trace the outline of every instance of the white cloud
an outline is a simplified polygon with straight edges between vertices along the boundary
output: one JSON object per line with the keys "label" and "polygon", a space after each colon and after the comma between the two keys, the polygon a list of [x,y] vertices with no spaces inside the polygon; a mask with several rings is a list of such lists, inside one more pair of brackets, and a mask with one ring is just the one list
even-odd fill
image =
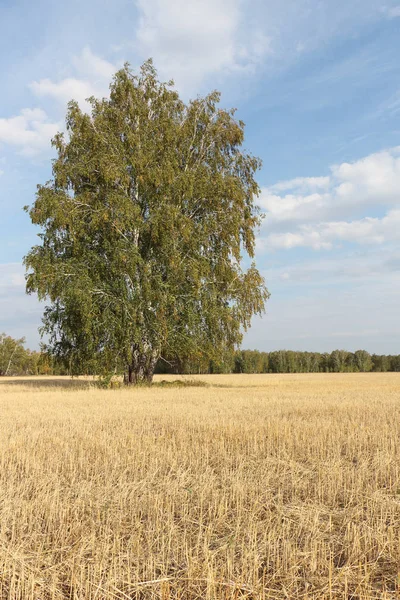
{"label": "white cloud", "polygon": [[35,109],[23,109],[19,115],[8,118],[0,118],[0,143],[4,143],[16,147],[22,155],[32,157],[36,156],[44,150],[50,148],[50,140],[60,128],[60,124],[50,122],[46,114],[43,110],[37,108]]}
{"label": "white cloud", "polygon": [[[77,76],[65,78],[57,82],[49,79],[43,79],[30,83],[29,87],[38,98],[50,98],[62,104],[64,109],[66,103],[73,99],[77,100],[83,110],[89,110],[89,106],[85,99],[93,95],[99,97],[107,95],[112,75],[117,70],[117,66],[93,54],[87,46],[81,54],[73,59],[73,63]],[[36,157],[44,151],[50,149],[50,139],[63,128],[61,123],[51,121],[45,111],[39,108],[32,109],[26,108],[18,115],[7,118],[0,118],[0,143],[4,143],[14,147],[23,155],[29,157]]]}
{"label": "white cloud", "polygon": [[377,201],[386,203],[399,202],[400,200],[399,188],[400,178],[400,146],[389,150],[373,154],[353,163],[344,163],[338,166],[332,168],[333,183],[338,182],[339,184],[336,190],[337,196],[347,201],[353,201],[359,204],[363,204]]}
{"label": "white cloud", "polygon": [[320,218],[331,208],[330,202],[332,198],[329,193],[322,194],[317,192],[308,195],[296,194],[288,194],[284,196],[271,193],[270,190],[264,190],[259,200],[259,204],[266,212],[266,217],[264,223],[264,228],[271,227],[287,222],[313,220]]}
{"label": "white cloud", "polygon": [[209,74],[243,71],[252,71],[269,50],[269,38],[257,27],[245,33],[242,28],[241,0],[176,0],[172,3],[168,0],[136,0],[140,15],[139,26],[136,33],[137,50],[143,58],[153,57],[161,75],[167,78],[174,77],[179,88],[192,92]]}
{"label": "white cloud", "polygon": [[41,97],[50,97],[55,99],[63,104],[67,104],[71,100],[76,100],[81,106],[85,106],[87,98],[95,94],[95,90],[91,83],[74,78],[66,78],[59,82],[55,83],[48,79],[43,79],[31,83],[30,87],[36,96]]}
{"label": "white cloud", "polygon": [[330,241],[324,241],[324,240],[319,231],[308,230],[309,229],[305,226],[297,233],[290,233],[292,232],[272,234],[267,237],[263,246],[274,249],[291,249],[297,247],[304,247],[309,246],[315,249],[329,249],[333,246]]}
{"label": "white cloud", "polygon": [[[344,163],[331,167],[331,175],[327,177],[301,177],[284,182],[280,182],[268,188],[263,189],[259,203],[266,210],[267,222],[282,221],[297,221],[318,220],[333,214],[350,212],[356,208],[377,205],[391,205],[400,203],[400,146],[370,155],[352,163]],[[291,190],[290,194],[282,195],[277,192],[288,191]]]}
{"label": "white cloud", "polygon": [[278,233],[269,235],[264,242],[265,246],[275,249],[288,249],[298,247],[310,247],[316,250],[332,248],[335,242],[350,242],[360,244],[380,244],[399,239],[400,219],[400,209],[394,209],[382,218],[376,218],[366,217],[362,219],[348,222],[344,221],[326,222],[313,226],[301,224],[295,233]]}
{"label": "white cloud", "polygon": [[64,106],[71,100],[76,100],[83,110],[89,110],[89,106],[86,101],[90,96],[102,97],[107,95],[112,76],[116,71],[118,67],[107,61],[95,55],[91,52],[90,48],[86,47],[79,56],[74,57],[73,64],[78,77],[69,77],[56,82],[49,79],[42,79],[38,81],[33,81],[29,86],[35,95],[39,97],[49,97],[61,102]]}
{"label": "white cloud", "polygon": [[[352,163],[344,163],[331,167],[330,177],[301,177],[281,182],[263,190],[259,202],[265,213],[262,235],[258,243],[258,248],[268,247],[277,248],[311,247],[315,249],[329,249],[337,241],[351,241],[362,243],[367,240],[376,243],[382,243],[386,240],[396,238],[395,224],[399,222],[399,211],[395,208],[400,205],[400,146],[370,155]],[[384,218],[366,218],[353,220],[348,218],[370,210],[382,212],[389,210]]]}

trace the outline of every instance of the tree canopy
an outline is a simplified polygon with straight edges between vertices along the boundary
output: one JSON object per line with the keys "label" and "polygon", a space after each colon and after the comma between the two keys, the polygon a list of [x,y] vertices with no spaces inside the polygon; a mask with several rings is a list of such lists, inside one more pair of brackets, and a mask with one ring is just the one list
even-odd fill
{"label": "tree canopy", "polygon": [[72,372],[79,372],[83,365],[94,364],[101,371],[126,370],[128,382],[151,380],[159,356],[202,357],[213,358],[238,345],[253,315],[262,313],[269,295],[262,277],[253,262],[256,229],[260,224],[260,212],[255,202],[260,189],[254,177],[261,161],[243,150],[244,123],[235,119],[235,111],[220,108],[218,91],[184,104],[171,82],[166,84],[159,81],[152,62],[148,60],[135,75],[127,65],[114,76],[107,99],[90,98],[91,114],[84,113],[75,101],[69,102],[66,120],[66,134],[58,133],[52,141],[58,155],[53,162],[51,181],[38,186],[36,199],[29,211],[32,222],[42,228],[41,243],[33,247],[25,258],[28,293],[36,292],[40,299],[49,301],[44,313],[42,332],[48,335],[53,353],[67,362]]}

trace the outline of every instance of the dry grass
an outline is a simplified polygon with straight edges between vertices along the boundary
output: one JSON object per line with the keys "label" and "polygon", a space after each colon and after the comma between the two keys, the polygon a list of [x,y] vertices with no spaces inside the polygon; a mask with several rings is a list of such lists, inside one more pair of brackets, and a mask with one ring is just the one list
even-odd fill
{"label": "dry grass", "polygon": [[158,599],[162,600],[295,599],[347,599],[398,598],[400,562],[400,374],[359,374],[355,375],[210,376],[208,388],[164,388],[104,391],[85,387],[85,383],[61,380],[1,380],[0,388],[0,599],[51,600]]}

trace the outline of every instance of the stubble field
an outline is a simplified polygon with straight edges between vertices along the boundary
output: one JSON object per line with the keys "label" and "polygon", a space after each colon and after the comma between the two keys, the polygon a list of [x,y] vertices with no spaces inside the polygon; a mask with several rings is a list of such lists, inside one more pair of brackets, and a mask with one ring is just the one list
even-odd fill
{"label": "stubble field", "polygon": [[16,600],[53,600],[158,599],[162,600],[295,599],[399,599],[400,547],[400,374],[372,374],[199,376],[209,387],[164,387],[112,390],[87,389],[88,381],[2,379],[0,383],[0,598]]}

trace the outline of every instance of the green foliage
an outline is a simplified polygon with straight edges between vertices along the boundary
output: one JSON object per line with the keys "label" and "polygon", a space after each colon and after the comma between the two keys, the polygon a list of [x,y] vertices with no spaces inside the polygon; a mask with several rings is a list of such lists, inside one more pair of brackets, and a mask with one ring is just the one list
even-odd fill
{"label": "green foliage", "polygon": [[392,359],[397,358],[385,355],[379,355],[373,354],[371,358],[374,371],[381,372],[385,372],[397,369],[391,368],[394,366],[394,362]]}
{"label": "green foliage", "polygon": [[366,372],[371,371],[373,363],[372,359],[369,353],[364,350],[357,350],[354,354],[354,359],[357,370],[362,372]]}
{"label": "green foliage", "polygon": [[334,350],[331,354],[330,363],[332,372],[345,372],[351,370],[352,364],[352,357],[348,351],[342,350]]}
{"label": "green foliage", "polygon": [[220,355],[237,347],[254,314],[260,314],[269,295],[254,262],[247,270],[242,267],[242,256],[254,257],[255,229],[260,225],[260,213],[254,201],[260,190],[253,176],[260,166],[260,160],[240,150],[244,140],[244,123],[235,119],[235,111],[219,109],[220,94],[216,92],[184,104],[171,84],[159,83],[152,61],[147,61],[136,76],[127,66],[114,75],[109,99],[91,99],[91,116],[83,113],[76,102],[69,103],[66,121],[67,135],[59,134],[52,140],[58,156],[53,163],[53,178],[44,185],[39,185],[35,201],[29,212],[32,222],[42,228],[40,244],[32,248],[25,258],[28,293],[36,292],[40,299],[50,301],[44,312],[42,332],[49,336],[52,355],[63,360],[71,372],[92,371],[110,373],[128,370],[128,381],[151,380],[155,365],[160,356],[197,356],[199,361],[219,360]]}
{"label": "green foliage", "polygon": [[13,375],[24,367],[27,358],[24,346],[25,338],[18,339],[14,339],[4,333],[0,333],[0,376]]}
{"label": "green foliage", "polygon": [[98,387],[102,389],[115,389],[119,387],[120,387],[120,381],[116,380],[113,374],[109,373],[105,373],[96,380],[95,386]]}
{"label": "green foliage", "polygon": [[24,347],[25,342],[25,338],[15,339],[4,333],[0,333],[0,376],[27,375],[35,375],[44,374],[52,370],[49,366],[47,357],[44,353],[30,350]]}

